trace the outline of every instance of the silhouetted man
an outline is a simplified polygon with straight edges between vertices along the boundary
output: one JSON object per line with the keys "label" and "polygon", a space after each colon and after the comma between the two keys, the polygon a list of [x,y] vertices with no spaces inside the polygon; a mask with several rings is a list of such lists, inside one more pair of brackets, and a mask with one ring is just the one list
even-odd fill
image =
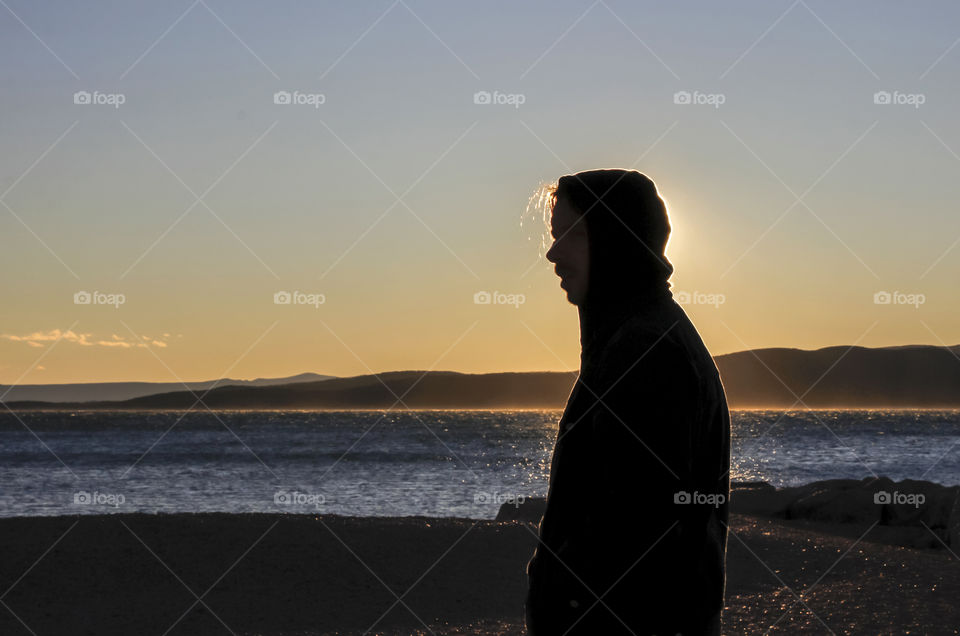
{"label": "silhouetted man", "polygon": [[729,413],[719,373],[697,330],[673,298],[667,281],[674,269],[663,254],[670,230],[665,206],[652,181],[637,171],[597,170],[561,177],[551,196],[551,231],[555,241],[547,254],[571,303],[579,307],[581,356],[580,374],[561,417],[552,462],[546,509],[539,527],[539,544],[527,567],[529,589],[525,604],[528,632],[534,636],[641,634],[719,635],[724,592],[729,486]]}

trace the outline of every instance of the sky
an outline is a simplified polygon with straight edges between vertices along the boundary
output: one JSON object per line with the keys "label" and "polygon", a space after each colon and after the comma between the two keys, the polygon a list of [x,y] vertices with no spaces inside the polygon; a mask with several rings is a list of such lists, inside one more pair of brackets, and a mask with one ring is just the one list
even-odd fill
{"label": "sky", "polygon": [[308,371],[344,376],[403,369],[479,372],[577,369],[579,358],[577,312],[566,300],[539,243],[547,230],[525,207],[536,187],[568,173],[597,168],[633,168],[653,178],[668,206],[673,233],[666,254],[675,267],[671,288],[714,355],[752,348],[960,344],[956,279],[960,263],[960,123],[955,116],[960,99],[960,5],[948,1],[927,3],[794,1],[638,3],[621,0],[457,3],[414,0],[363,2],[43,2],[4,0],[0,5],[0,145],[0,294],[0,383],[197,380],[286,376]]}

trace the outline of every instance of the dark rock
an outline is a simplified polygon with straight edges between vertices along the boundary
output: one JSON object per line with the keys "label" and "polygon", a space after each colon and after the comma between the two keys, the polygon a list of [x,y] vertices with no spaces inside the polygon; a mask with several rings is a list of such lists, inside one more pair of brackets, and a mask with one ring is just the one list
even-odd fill
{"label": "dark rock", "polygon": [[538,497],[529,497],[519,504],[508,502],[502,504],[495,520],[499,522],[504,521],[524,521],[539,524],[546,506],[546,498]]}
{"label": "dark rock", "polygon": [[[955,551],[960,547],[960,486],[945,486],[928,481],[906,480],[895,482],[886,477],[875,478],[823,480],[800,486],[776,489],[767,482],[731,482],[730,512],[750,515],[821,522],[868,525],[877,522],[877,531],[887,542],[910,547],[924,548],[948,546]],[[503,503],[495,521],[522,521],[539,524],[546,505],[546,498],[526,498],[521,504]],[[618,513],[610,511],[611,517]]]}

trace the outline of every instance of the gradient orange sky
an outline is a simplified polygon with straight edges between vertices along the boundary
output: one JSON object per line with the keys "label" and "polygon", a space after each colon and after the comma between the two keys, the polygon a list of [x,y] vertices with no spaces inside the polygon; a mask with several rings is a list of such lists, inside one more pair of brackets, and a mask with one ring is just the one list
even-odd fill
{"label": "gradient orange sky", "polygon": [[[602,167],[636,168],[654,179],[668,204],[673,233],[666,253],[676,268],[672,287],[714,355],[751,348],[960,343],[958,311],[960,139],[956,5],[942,3],[939,13],[880,3],[871,22],[857,8],[817,3],[688,4],[651,11],[625,2],[463,6],[419,2],[288,8],[210,3],[177,7],[130,3],[105,18],[85,7],[48,7],[13,1],[0,22],[4,58],[19,60],[3,74],[0,174],[0,294],[0,383],[192,380],[286,376],[307,371],[336,375],[428,368],[475,372],[577,369],[579,356],[577,315],[537,247],[544,228],[523,212],[537,184],[571,172]],[[475,293],[497,292],[523,304],[475,304]],[[276,304],[275,293],[296,291],[318,304]]]}

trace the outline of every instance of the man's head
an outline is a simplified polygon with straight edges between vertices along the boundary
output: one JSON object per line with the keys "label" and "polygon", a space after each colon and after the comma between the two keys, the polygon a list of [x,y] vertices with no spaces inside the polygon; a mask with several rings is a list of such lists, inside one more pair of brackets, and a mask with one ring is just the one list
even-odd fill
{"label": "man's head", "polygon": [[580,306],[586,304],[610,306],[632,293],[650,286],[670,286],[666,281],[674,270],[664,254],[670,230],[666,207],[653,182],[643,174],[632,170],[592,170],[562,177],[549,189],[551,210],[551,233],[555,241],[545,256],[552,262],[571,303]]}

